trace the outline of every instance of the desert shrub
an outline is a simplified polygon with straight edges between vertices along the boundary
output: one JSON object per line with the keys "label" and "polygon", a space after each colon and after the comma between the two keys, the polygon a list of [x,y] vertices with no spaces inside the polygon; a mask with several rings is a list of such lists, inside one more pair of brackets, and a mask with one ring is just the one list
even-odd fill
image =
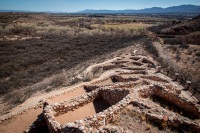
{"label": "desert shrub", "polygon": [[116,32],[118,32],[126,36],[126,35],[130,35],[131,33],[130,29],[120,29],[122,30],[118,29],[117,30]]}
{"label": "desert shrub", "polygon": [[46,25],[46,22],[45,25],[36,26],[35,24],[25,25],[17,25],[19,26],[8,25],[4,28],[0,27],[0,34],[4,34],[5,35],[9,33],[11,34],[18,35],[31,35],[35,36],[33,35],[42,36],[55,36],[53,35],[57,36],[74,35],[75,31],[75,29],[74,28],[70,28],[67,24],[67,26],[63,26],[53,25],[52,24]]}
{"label": "desert shrub", "polygon": [[130,29],[126,29],[112,28],[114,29],[110,28],[106,29],[105,27],[97,27],[99,28],[94,28],[91,30],[89,30],[85,28],[81,28],[79,32],[76,34],[79,36],[84,36],[82,37],[91,36],[106,35],[122,36],[130,36],[137,35],[141,32],[139,31],[135,32],[131,32],[131,30]]}
{"label": "desert shrub", "polygon": [[20,26],[14,26],[14,27],[10,29],[10,33],[15,35],[18,34],[22,34],[29,35],[33,34],[33,36],[36,30],[36,26],[34,25],[22,25]]}
{"label": "desert shrub", "polygon": [[177,47],[173,45],[171,45],[167,47],[172,50],[174,52],[178,51],[177,50]]}
{"label": "desert shrub", "polygon": [[180,37],[176,37],[176,36],[173,38],[163,38],[164,43],[166,44],[179,45],[177,44],[183,45],[180,47],[184,48],[188,48],[188,45],[186,44],[195,44],[200,45],[200,32],[198,31],[196,32],[194,32],[187,35],[183,35]]}
{"label": "desert shrub", "polygon": [[45,37],[52,36],[59,36],[74,35],[75,33],[75,29],[68,27],[70,26],[65,26],[51,25],[47,25],[49,26],[41,27],[43,26],[38,26],[37,29],[36,34],[42,36],[47,36]]}
{"label": "desert shrub", "polygon": [[184,40],[188,43],[200,45],[200,31],[196,31],[198,32],[194,32],[184,36],[181,38]]}
{"label": "desert shrub", "polygon": [[175,57],[176,61],[179,62],[181,58],[180,54],[178,52]]}
{"label": "desert shrub", "polygon": [[23,32],[23,29],[20,27],[15,27],[9,31],[11,32],[9,33],[15,34],[19,34]]}
{"label": "desert shrub", "polygon": [[47,26],[52,25],[52,22],[48,21],[42,21],[44,22],[39,22],[37,25],[37,27],[49,27]]}
{"label": "desert shrub", "polygon": [[185,43],[182,43],[182,45],[181,43],[179,47],[184,49],[188,49],[189,48],[189,44]]}
{"label": "desert shrub", "polygon": [[1,17],[0,22],[3,23],[11,23],[16,20],[20,18],[27,18],[25,19],[30,18],[31,18],[30,14],[26,13],[6,13],[2,12],[1,14],[0,12],[0,19]]}
{"label": "desert shrub", "polygon": [[[31,94],[40,91],[50,90],[66,81],[70,78],[74,77],[71,71],[66,74],[62,74],[62,70],[71,70],[73,67],[92,59],[98,59],[99,57],[126,47],[133,45],[133,42],[141,41],[146,36],[140,35],[129,35],[123,34],[117,35],[117,32],[113,31],[101,32],[104,34],[99,34],[99,29],[91,30],[92,36],[87,36],[88,33],[84,36],[79,35],[70,37],[60,36],[44,37],[40,39],[34,39],[18,41],[11,41],[7,42],[3,41],[0,41],[0,49],[2,52],[2,56],[0,56],[0,77],[1,81],[0,88],[2,90],[0,93],[5,95],[12,92],[14,90],[18,90],[21,88],[25,88],[30,91]],[[97,77],[101,72],[101,68],[93,71],[92,75],[85,76],[85,81],[90,80],[94,77]],[[70,82],[73,83],[78,82],[81,78],[76,78]],[[24,100],[22,98],[19,102]]]}
{"label": "desert shrub", "polygon": [[[7,102],[9,105],[10,103],[10,107],[7,108],[12,108],[13,105],[18,105],[22,103],[28,98],[31,96],[32,92],[30,90],[26,90],[23,89],[19,90],[15,90],[12,92],[5,95],[4,98]],[[11,97],[13,98],[10,98]]]}
{"label": "desert shrub", "polygon": [[0,25],[0,35],[5,35],[9,34],[9,28],[4,25]]}
{"label": "desert shrub", "polygon": [[182,43],[182,40],[180,38],[176,37],[174,38],[162,38],[164,42],[164,44],[177,45]]}
{"label": "desert shrub", "polygon": [[[78,35],[84,37],[88,36],[92,36],[93,35],[92,31],[88,30],[83,30],[79,32]],[[95,32],[95,33],[99,33],[97,32],[99,31]]]}
{"label": "desert shrub", "polygon": [[[168,75],[172,78],[174,78],[175,74],[175,73],[179,73],[180,76],[183,83],[184,83],[188,80],[192,82],[191,88],[199,88],[200,86],[200,84],[199,79],[195,79],[193,75],[191,75],[188,71],[183,69],[178,66],[171,60],[167,60],[163,58],[159,57],[158,62],[159,60],[159,62],[162,67],[162,68],[165,72],[169,72]],[[196,62],[196,60],[192,60],[195,62]],[[179,53],[177,56],[180,56]],[[177,57],[179,58],[181,57]]]}
{"label": "desert shrub", "polygon": [[106,31],[108,32],[104,31],[100,30],[102,29],[92,29],[94,30],[90,30],[88,31],[92,34],[90,35],[96,36],[101,35],[105,35],[105,34],[110,32]]}
{"label": "desert shrub", "polygon": [[143,44],[146,51],[147,51],[154,56],[157,57],[159,56],[158,51],[151,41],[147,40],[146,42],[145,40]]}

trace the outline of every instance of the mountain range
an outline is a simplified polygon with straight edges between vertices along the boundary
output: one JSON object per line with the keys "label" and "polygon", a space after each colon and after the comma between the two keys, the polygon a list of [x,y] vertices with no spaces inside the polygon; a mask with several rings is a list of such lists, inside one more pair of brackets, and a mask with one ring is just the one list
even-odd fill
{"label": "mountain range", "polygon": [[96,13],[123,13],[124,14],[128,13],[126,14],[133,13],[177,13],[175,12],[180,13],[191,13],[195,12],[196,13],[200,13],[200,6],[194,5],[179,5],[181,6],[176,6],[164,8],[158,7],[147,8],[138,10],[131,9],[121,10],[96,10],[88,9],[77,12],[80,13],[87,13],[91,14]]}
{"label": "mountain range", "polygon": [[[200,6],[196,5],[179,5],[181,6],[176,6],[164,8],[158,7],[147,8],[138,10],[131,9],[119,10],[98,10],[88,9],[76,12],[73,13],[90,14],[96,14],[100,13],[109,14],[119,13],[126,14],[143,13],[200,13]],[[40,12],[38,11],[33,11],[17,10],[1,10],[0,8],[0,12]],[[47,11],[44,13],[66,13],[68,12]]]}

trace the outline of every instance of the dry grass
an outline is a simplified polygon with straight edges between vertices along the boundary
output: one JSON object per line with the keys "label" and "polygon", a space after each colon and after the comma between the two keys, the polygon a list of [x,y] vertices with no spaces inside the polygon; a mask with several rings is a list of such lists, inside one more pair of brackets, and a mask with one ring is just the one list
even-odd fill
{"label": "dry grass", "polygon": [[194,32],[187,35],[182,38],[184,41],[191,44],[195,44],[200,45],[200,31],[196,31],[198,32]]}
{"label": "dry grass", "polygon": [[91,25],[93,27],[98,28],[96,27],[101,28],[105,28],[107,30],[111,30],[109,29],[115,30],[116,29],[131,30],[144,30],[148,27],[150,27],[150,25],[148,24],[139,23],[135,23],[125,24],[114,23],[112,24],[107,24],[101,25],[97,24]]}
{"label": "dry grass", "polygon": [[[0,33],[0,38],[4,38],[0,42],[0,49],[1,53],[0,60],[0,95],[3,99],[2,103],[9,103],[10,107],[7,107],[7,109],[21,103],[28,98],[38,93],[48,92],[54,90],[55,88],[64,84],[69,85],[76,83],[82,80],[87,81],[99,76],[103,69],[97,68],[91,71],[91,73],[83,74],[81,78],[76,76],[83,71],[90,64],[86,61],[93,60],[98,60],[100,56],[104,57],[108,54],[120,49],[130,46],[140,41],[146,37],[144,34],[139,31],[132,33],[130,31],[117,29],[111,30],[104,30],[100,28],[95,28],[87,27],[90,21],[99,22],[97,18],[75,17],[62,17],[58,15],[28,14],[24,16],[17,16],[15,21],[15,14],[4,14],[5,16],[6,23],[1,23],[0,28],[2,29]],[[75,67],[80,65],[81,63],[82,67]],[[21,39],[26,38],[28,39]]]}
{"label": "dry grass", "polygon": [[[8,102],[11,107],[18,105],[28,98],[39,93],[48,92],[63,84],[68,85],[76,83],[82,80],[87,81],[99,76],[103,70],[100,68],[94,69],[91,73],[83,75],[81,78],[76,76],[83,71],[91,63],[87,63],[91,60],[99,61],[100,56],[103,60],[107,55],[120,49],[125,48],[149,38],[146,35],[146,27],[151,26],[148,24],[143,24],[139,22],[155,22],[154,18],[148,17],[149,18],[131,16],[121,17],[115,16],[111,17],[79,16],[72,16],[64,14],[50,14],[6,13],[0,13],[0,90],[0,95],[3,99],[2,103]],[[92,24],[100,25],[105,24],[107,28],[98,27],[91,27]],[[161,17],[158,21],[165,21]],[[109,25],[114,23],[118,23],[118,25]]]}

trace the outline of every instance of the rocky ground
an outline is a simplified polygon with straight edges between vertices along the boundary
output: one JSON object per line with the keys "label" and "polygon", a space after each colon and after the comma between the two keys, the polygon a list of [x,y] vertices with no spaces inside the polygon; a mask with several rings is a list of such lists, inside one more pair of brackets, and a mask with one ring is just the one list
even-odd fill
{"label": "rocky ground", "polygon": [[[5,133],[21,132],[25,131],[34,132],[49,132],[50,128],[52,132],[72,132],[70,126],[75,125],[74,130],[82,132],[107,132],[158,132],[198,132],[200,129],[200,117],[199,113],[200,107],[197,103],[199,101],[187,90],[190,86],[186,82],[184,85],[179,83],[179,79],[175,76],[173,80],[166,75],[164,75],[157,62],[155,61],[136,45],[120,55],[99,64],[88,67],[85,71],[85,75],[90,75],[97,74],[97,69],[99,77],[91,80],[79,83],[73,86],[62,88],[58,90],[31,98],[19,106],[14,109],[9,113],[1,117],[0,132]],[[121,91],[128,90],[129,93],[126,96],[119,99],[120,95],[116,95],[117,102],[111,104],[110,101],[112,101],[115,95],[111,95],[106,98],[105,95],[101,97],[106,101],[98,103],[97,104],[87,101],[87,96],[91,96],[100,90],[107,90],[111,89],[111,94],[116,91]],[[95,117],[100,117],[101,122],[101,116],[105,116],[105,122],[98,125],[91,126],[91,124],[95,122]],[[51,110],[51,106],[56,108],[60,105],[63,105],[63,108],[71,111],[66,111],[62,112],[56,109]],[[74,102],[78,102],[76,107],[72,104],[73,109],[69,110],[68,102],[70,99]],[[104,105],[109,103],[110,106],[102,106],[97,112],[97,105],[100,103]],[[80,105],[79,102],[82,97],[86,97],[83,104]],[[51,111],[56,113],[56,115],[52,115],[52,119],[51,121],[49,116]],[[67,117],[58,117],[65,114]],[[55,120],[55,124],[50,122]]]}

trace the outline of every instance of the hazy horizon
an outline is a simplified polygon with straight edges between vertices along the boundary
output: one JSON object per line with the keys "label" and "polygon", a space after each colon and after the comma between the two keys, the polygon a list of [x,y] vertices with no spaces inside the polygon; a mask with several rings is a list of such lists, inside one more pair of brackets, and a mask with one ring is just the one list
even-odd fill
{"label": "hazy horizon", "polygon": [[171,0],[166,1],[150,0],[142,0],[138,1],[134,0],[123,0],[125,1],[119,0],[112,0],[108,1],[104,0],[41,0],[43,1],[37,0],[10,0],[0,0],[0,9],[3,10],[15,10],[36,11],[45,11],[66,12],[76,12],[81,11],[86,9],[103,10],[117,10],[134,9],[136,10],[141,9],[155,7],[160,7],[164,8],[173,6],[186,5],[190,4],[193,5],[200,5],[200,0],[175,0],[177,1]]}

